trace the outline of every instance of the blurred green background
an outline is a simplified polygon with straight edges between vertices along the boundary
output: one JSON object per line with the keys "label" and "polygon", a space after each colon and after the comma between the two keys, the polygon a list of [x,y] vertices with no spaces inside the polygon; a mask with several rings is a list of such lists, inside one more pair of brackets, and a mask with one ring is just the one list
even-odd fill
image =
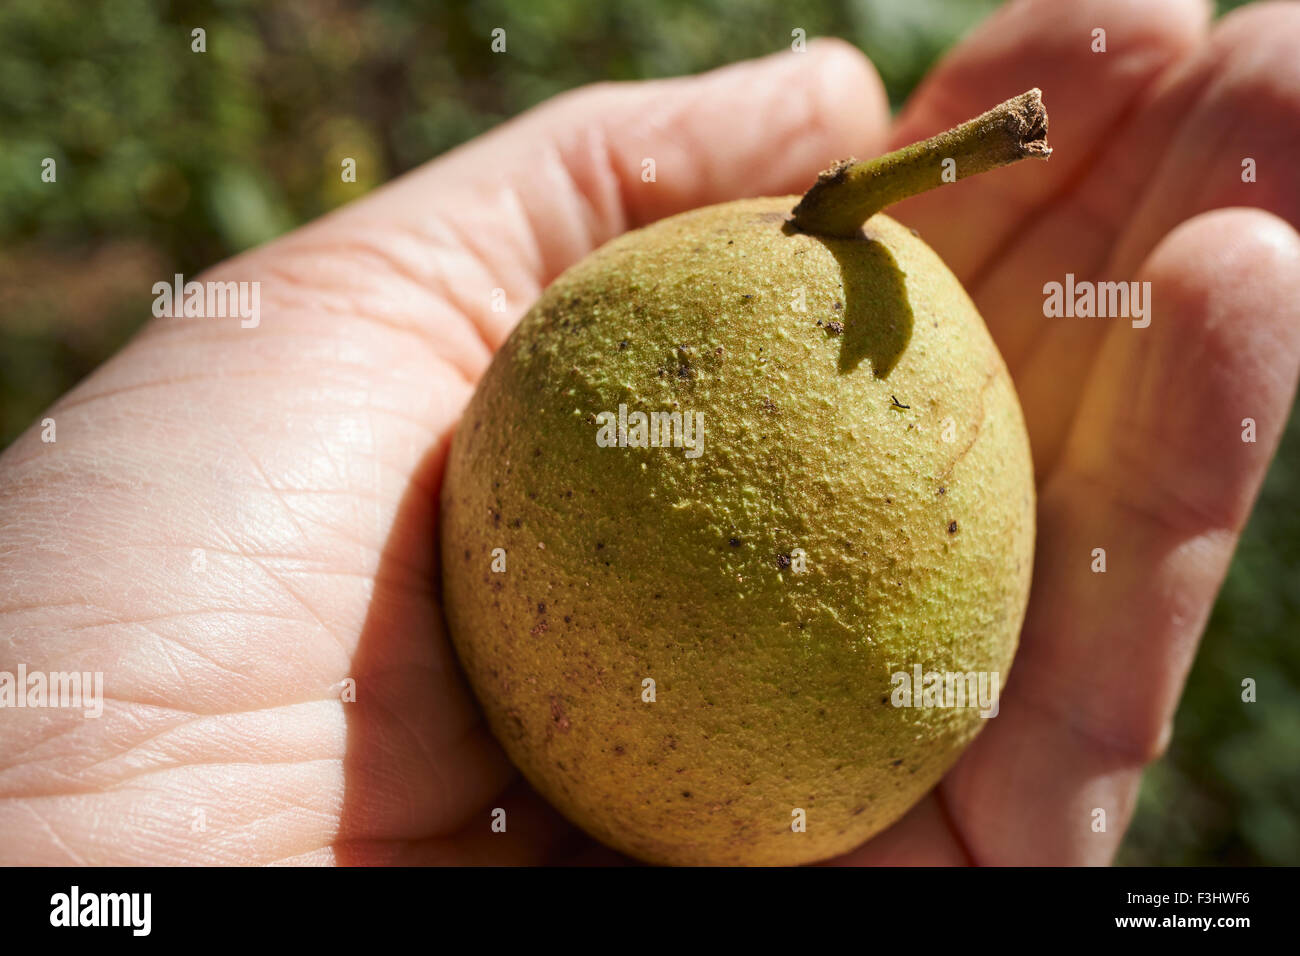
{"label": "blurred green background", "polygon": [[[316,0],[276,5],[247,0],[177,3],[138,0],[7,0],[0,8],[0,448],[6,445],[54,399],[107,357],[150,313],[152,283],[177,271],[187,275],[304,222],[564,89],[602,79],[640,79],[695,72],[788,46],[791,28],[849,39],[873,57],[896,108],[941,53],[998,4],[987,0],[804,0],[795,19],[781,0],[648,0],[635,4],[575,4],[561,0],[491,0],[357,4]],[[1300,415],[1295,415],[1229,576],[1181,703],[1170,753],[1146,774],[1136,817],[1119,859],[1130,864],[1300,864],[1300,658],[1291,650],[1300,616]],[[509,59],[484,55],[491,29],[508,27]],[[344,155],[358,159],[358,184],[341,184],[338,164]],[[1239,681],[1248,675],[1258,681],[1260,704],[1242,705]],[[58,186],[39,181],[42,158],[58,161]],[[190,29],[207,30],[207,54],[190,52]]]}

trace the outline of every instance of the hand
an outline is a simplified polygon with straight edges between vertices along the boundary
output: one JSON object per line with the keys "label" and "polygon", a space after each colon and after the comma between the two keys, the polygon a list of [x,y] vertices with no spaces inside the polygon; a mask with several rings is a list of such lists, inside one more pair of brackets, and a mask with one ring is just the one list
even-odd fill
{"label": "hand", "polygon": [[[0,710],[0,863],[488,863],[618,859],[558,817],[521,781],[487,731],[456,667],[437,604],[435,504],[448,440],[476,379],[523,310],[562,268],[621,231],[685,209],[748,195],[801,192],[830,160],[918,140],[1036,84],[1052,112],[1050,164],[982,176],[891,209],[935,247],[971,291],[1014,373],[1028,421],[1040,483],[1039,545],[1029,615],[1001,712],[932,795],[845,862],[1079,863],[1108,861],[1121,837],[1143,765],[1158,754],[1205,618],[1284,424],[1300,364],[1300,243],[1292,167],[1300,142],[1300,10],[1251,8],[1210,29],[1200,2],[1047,2],[1005,7],[939,66],[891,129],[879,81],[860,55],[835,41],[688,79],[586,89],[558,98],[327,218],[213,269],[204,280],[261,281],[261,323],[247,330],[235,319],[160,319],[52,409],[57,443],[30,429],[0,459],[0,671],[103,671],[108,699],[98,720],[62,709]],[[1145,330],[1119,320],[1043,318],[1042,285],[1065,276],[1151,280],[1155,314]],[[489,832],[490,808],[507,809],[508,835]],[[1259,183],[1239,182],[1244,156],[1257,160]],[[1090,52],[1092,27],[1107,29],[1108,53]],[[1096,547],[1107,549],[1108,574],[1088,572]],[[1258,422],[1258,444],[1240,442],[1242,418]],[[1091,832],[1091,808],[1107,809],[1108,832]],[[641,182],[641,158],[656,159],[657,182]],[[505,290],[508,312],[492,312],[493,289]],[[355,680],[356,703],[341,701],[345,680]]]}

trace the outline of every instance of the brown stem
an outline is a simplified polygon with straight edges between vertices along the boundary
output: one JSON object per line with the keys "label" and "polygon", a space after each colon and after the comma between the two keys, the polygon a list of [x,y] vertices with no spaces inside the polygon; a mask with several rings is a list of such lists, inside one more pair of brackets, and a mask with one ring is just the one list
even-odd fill
{"label": "brown stem", "polygon": [[893,203],[943,184],[943,160],[955,160],[955,179],[961,179],[1027,158],[1047,158],[1052,152],[1046,141],[1048,120],[1039,89],[1034,88],[997,106],[982,115],[931,138],[868,161],[843,160],[822,173],[793,210],[793,225],[804,232],[831,237],[853,237],[870,217]]}

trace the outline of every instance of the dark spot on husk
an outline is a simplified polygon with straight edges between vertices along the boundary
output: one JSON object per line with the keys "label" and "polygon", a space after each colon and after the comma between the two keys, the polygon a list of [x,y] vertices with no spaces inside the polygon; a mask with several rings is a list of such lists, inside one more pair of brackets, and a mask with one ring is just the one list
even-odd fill
{"label": "dark spot on husk", "polygon": [[742,542],[739,538],[733,537],[729,539],[730,546],[734,548],[740,547]]}
{"label": "dark spot on husk", "polygon": [[829,333],[833,335],[839,335],[843,332],[844,328],[843,324],[837,321],[831,321],[826,323],[826,328]]}
{"label": "dark spot on husk", "polygon": [[776,556],[776,562],[779,569],[784,570],[791,566],[791,558],[789,554],[781,553]]}
{"label": "dark spot on husk", "polygon": [[951,534],[955,534],[958,530],[958,525],[957,521],[953,520],[948,524],[948,532]]}
{"label": "dark spot on husk", "polygon": [[570,722],[565,714],[561,703],[558,697],[552,696],[550,700],[551,717],[558,730],[563,733],[567,733],[570,728]]}

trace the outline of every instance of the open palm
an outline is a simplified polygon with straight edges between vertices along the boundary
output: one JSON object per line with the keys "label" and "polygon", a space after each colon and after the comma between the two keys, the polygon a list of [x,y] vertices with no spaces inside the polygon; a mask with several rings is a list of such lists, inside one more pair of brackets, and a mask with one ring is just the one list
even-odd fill
{"label": "open palm", "polygon": [[[1201,2],[1028,1],[1006,6],[940,64],[891,127],[878,79],[858,53],[834,41],[695,78],[584,89],[554,100],[331,216],[216,268],[204,278],[262,282],[262,323],[244,330],[237,319],[160,319],[54,408],[56,443],[29,429],[0,459],[0,670],[103,671],[108,701],[99,720],[59,709],[0,711],[0,863],[315,862],[480,863],[618,860],[556,815],[520,779],[486,729],[451,654],[437,600],[437,493],[449,437],[478,377],[523,310],[563,268],[619,232],[681,210],[747,195],[801,192],[828,162],[918,140],[1036,85],[1051,111],[1052,160],[939,189],[890,210],[939,251],[975,298],[1014,375],[1029,427],[1039,484],[1038,550],[1028,620],[1000,713],[930,797],[846,862],[1092,863],[1109,861],[1125,828],[1142,767],[1160,753],[1201,629],[1288,414],[1300,363],[1300,198],[1293,167],[1300,150],[1300,9],[1256,6],[1211,27]],[[1152,282],[1152,322],[1043,317],[1043,284],[1075,279]],[[490,832],[491,808],[507,809],[508,833]],[[1107,53],[1092,52],[1093,28],[1106,30]],[[1254,159],[1259,181],[1242,182],[1243,159]],[[642,159],[655,159],[655,182],[641,181]],[[1241,441],[1245,418],[1256,422],[1258,442]],[[1105,549],[1107,573],[1093,573],[1094,549]],[[1107,830],[1094,832],[1095,808],[1107,811]]]}

